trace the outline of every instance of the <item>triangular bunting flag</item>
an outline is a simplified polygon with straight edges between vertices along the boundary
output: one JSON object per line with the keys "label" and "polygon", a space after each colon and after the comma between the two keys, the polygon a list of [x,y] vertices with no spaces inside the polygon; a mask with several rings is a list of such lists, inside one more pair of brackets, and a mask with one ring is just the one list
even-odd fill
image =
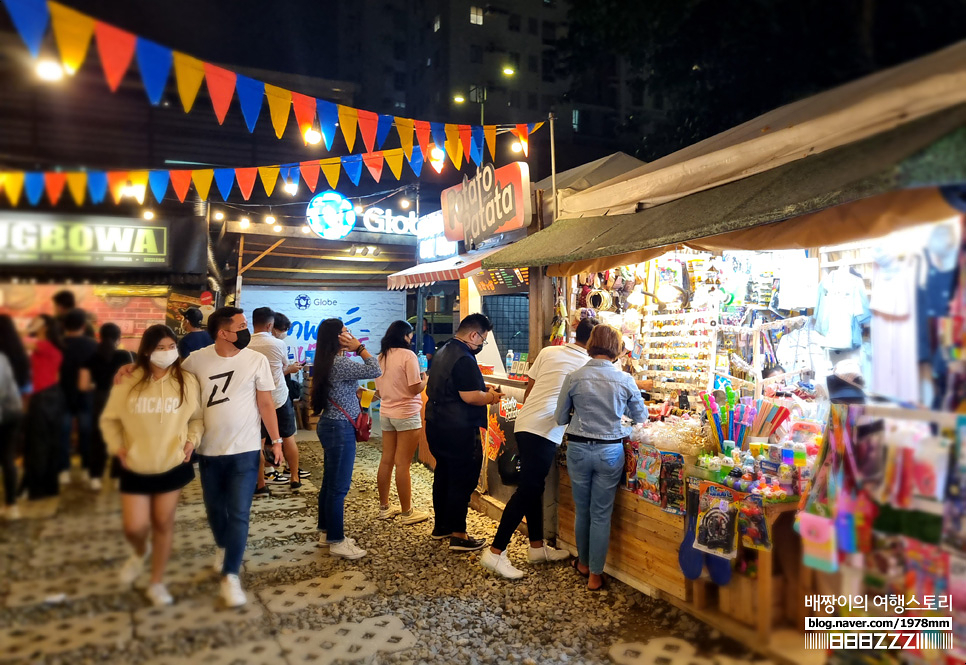
{"label": "triangular bunting flag", "polygon": [[72,172],[67,174],[67,187],[76,205],[81,206],[84,202],[87,189],[87,172]]}
{"label": "triangular bunting flag", "polygon": [[469,125],[461,125],[458,126],[459,136],[463,154],[468,158],[471,152],[472,127]]}
{"label": "triangular bunting flag", "polygon": [[415,134],[421,154],[421,157],[424,161],[430,154],[430,146],[429,148],[431,129],[429,121],[414,120],[414,124]]}
{"label": "triangular bunting flag", "polygon": [[272,85],[266,84],[264,90],[268,103],[272,122],[277,138],[281,139],[287,125],[292,99],[291,92],[282,88]]}
{"label": "triangular bunting flag", "polygon": [[175,51],[173,55],[173,63],[178,92],[185,112],[190,112],[202,83],[205,74],[203,63],[194,57]]}
{"label": "triangular bunting flag", "polygon": [[303,142],[307,145],[308,143],[305,139],[306,132],[314,127],[316,112],[316,102],[314,98],[295,92],[291,93],[292,106]]}
{"label": "triangular bunting flag", "polygon": [[422,152],[420,148],[416,146],[413,150],[409,159],[409,165],[417,179],[420,176],[424,161]]}
{"label": "triangular bunting flag", "polygon": [[411,159],[413,147],[413,139],[414,123],[412,119],[396,117],[395,122],[397,133],[400,139],[400,144],[407,159]]}
{"label": "triangular bunting flag", "polygon": [[236,85],[237,92],[243,115],[250,132],[253,132],[259,116],[264,94],[265,84],[261,82],[242,75],[238,75]]}
{"label": "triangular bunting flag", "polygon": [[173,189],[180,202],[184,202],[190,186],[193,173],[189,170],[169,170],[170,181]]}
{"label": "triangular bunting flag", "polygon": [[133,192],[135,197],[139,204],[143,204],[145,199],[148,186],[149,172],[145,170],[140,171],[131,171],[128,175],[128,179],[131,183],[133,187]]}
{"label": "triangular bunting flag", "polygon": [[167,190],[169,179],[169,172],[166,170],[154,170],[149,173],[149,185],[155,199],[158,203],[162,202]]}
{"label": "triangular bunting flag", "polygon": [[358,186],[361,177],[362,167],[363,166],[362,159],[359,155],[349,155],[341,158],[343,167],[350,180],[354,185]]}
{"label": "triangular bunting flag", "polygon": [[50,1],[48,5],[51,16],[51,21],[56,42],[61,55],[61,59],[66,72],[70,74],[77,72],[85,59],[89,44],[93,34],[95,22],[93,18],[58,3]]}
{"label": "triangular bunting flag", "polygon": [[48,8],[46,0],[4,0],[4,4],[16,29],[28,47],[33,57],[38,58],[43,38],[46,32],[49,16]]}
{"label": "triangular bunting flag", "polygon": [[230,195],[232,186],[234,182],[234,169],[230,168],[222,168],[213,170],[214,179],[218,190],[223,200],[227,201]]}
{"label": "triangular bunting flag", "polygon": [[518,138],[521,143],[524,155],[527,156],[528,154],[529,128],[527,124],[517,124],[514,133]]}
{"label": "triangular bunting flag", "polygon": [[338,158],[334,158],[321,160],[320,161],[321,170],[325,177],[331,189],[335,189],[338,185],[341,169],[341,160]]}
{"label": "triangular bunting flag", "polygon": [[25,178],[24,187],[28,201],[32,206],[36,206],[39,202],[43,193],[45,184],[43,172],[25,172]]}
{"label": "triangular bunting flag", "polygon": [[378,130],[379,120],[379,116],[374,112],[363,110],[357,110],[357,115],[358,125],[367,152],[371,153],[374,149],[376,134]]}
{"label": "triangular bunting flag", "polygon": [[445,146],[446,152],[450,159],[453,163],[457,170],[461,169],[463,152],[460,143],[459,129],[457,125],[453,124],[446,124],[444,129],[446,137]]}
{"label": "triangular bunting flag", "polygon": [[400,180],[401,176],[404,157],[403,149],[393,149],[383,153],[385,160],[396,180]]}
{"label": "triangular bunting flag", "polygon": [[293,183],[298,187],[299,179],[299,166],[293,166],[289,167],[281,167],[281,176],[285,184]]}
{"label": "triangular bunting flag", "polygon": [[320,130],[323,135],[324,142],[327,150],[331,150],[332,144],[335,134],[337,124],[339,120],[338,115],[338,108],[336,104],[319,99],[316,100],[317,109],[320,125]]}
{"label": "triangular bunting flag", "polygon": [[[338,104],[338,112],[339,126],[341,127],[343,135],[345,139],[348,151],[352,152],[355,140],[357,123],[358,118],[356,109]],[[360,174],[361,172],[361,162],[360,164]]]}
{"label": "triangular bunting flag", "polygon": [[10,172],[5,175],[4,180],[4,190],[12,207],[17,207],[25,182],[25,172]]}
{"label": "triangular bunting flag", "polygon": [[145,39],[138,37],[136,48],[136,57],[143,84],[150,102],[154,105],[159,105],[164,92],[173,62],[173,52],[167,48]]}
{"label": "triangular bunting flag", "polygon": [[192,180],[199,195],[202,200],[207,200],[214,174],[213,169],[192,170]]}
{"label": "triangular bunting flag", "polygon": [[48,198],[51,204],[56,206],[61,196],[65,186],[67,174],[62,172],[46,172],[44,175],[45,187]]}
{"label": "triangular bunting flag", "polygon": [[235,168],[235,178],[237,181],[239,189],[243,197],[246,202],[250,198],[258,171],[257,167],[250,167],[246,168]]}
{"label": "triangular bunting flag", "polygon": [[204,62],[203,67],[209,95],[218,123],[223,124],[225,118],[235,91],[236,74],[226,69]]}
{"label": "triangular bunting flag", "polygon": [[491,159],[495,159],[496,153],[496,125],[488,125],[483,127],[484,133],[485,141],[490,153]]}
{"label": "triangular bunting flag", "polygon": [[299,165],[299,172],[301,175],[302,179],[309,187],[312,192],[315,192],[317,186],[319,175],[319,170],[320,166],[318,160],[303,161]]}
{"label": "triangular bunting flag", "polygon": [[477,166],[481,166],[483,161],[484,127],[477,125],[472,127],[472,136],[470,156]]}
{"label": "triangular bunting flag", "polygon": [[108,187],[115,204],[119,204],[124,194],[128,179],[128,172],[124,171],[107,171],[107,179]]}
{"label": "triangular bunting flag", "polygon": [[446,138],[446,125],[443,123],[431,122],[430,124],[432,132],[432,137],[436,147],[441,151],[445,150]]}
{"label": "triangular bunting flag", "polygon": [[376,183],[380,182],[384,164],[383,154],[380,152],[375,152],[373,153],[364,153],[362,156],[363,161]]}
{"label": "triangular bunting flag", "polygon": [[97,21],[95,25],[95,32],[99,57],[109,86],[112,92],[116,92],[133,59],[137,39],[135,35],[105,23]]}
{"label": "triangular bunting flag", "polygon": [[102,203],[107,194],[108,185],[107,174],[103,171],[89,171],[87,174],[87,186],[89,195],[92,203],[97,204]]}
{"label": "triangular bunting flag", "polygon": [[381,149],[391,130],[393,123],[393,116],[384,114],[379,116],[377,133],[376,136],[376,143],[378,148]]}
{"label": "triangular bunting flag", "polygon": [[271,196],[276,185],[280,169],[276,166],[268,166],[264,167],[258,167],[258,174],[267,196]]}

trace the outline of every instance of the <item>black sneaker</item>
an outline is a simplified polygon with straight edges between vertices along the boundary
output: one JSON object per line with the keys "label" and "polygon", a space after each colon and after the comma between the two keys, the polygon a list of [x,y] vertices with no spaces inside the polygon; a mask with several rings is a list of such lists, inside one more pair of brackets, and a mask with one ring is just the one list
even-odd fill
{"label": "black sneaker", "polygon": [[284,484],[290,482],[290,477],[282,474],[277,472],[268,480],[275,484]]}
{"label": "black sneaker", "polygon": [[487,544],[485,540],[470,538],[465,539],[454,536],[450,538],[449,550],[454,551],[465,552],[476,551],[484,548]]}
{"label": "black sneaker", "polygon": [[[299,478],[305,478],[311,476],[311,472],[304,469],[299,469]],[[287,467],[282,471],[283,475],[292,476],[291,469]]]}
{"label": "black sneaker", "polygon": [[448,532],[444,533],[435,528],[430,536],[435,540],[442,540],[447,538],[451,538],[453,532]]}
{"label": "black sneaker", "polygon": [[270,489],[266,486],[262,486],[261,488],[257,488],[254,492],[254,498],[265,497],[270,496]]}
{"label": "black sneaker", "polygon": [[290,490],[294,492],[295,492],[299,491],[302,487],[302,483],[300,482],[296,482],[292,481],[294,482],[290,482]]}

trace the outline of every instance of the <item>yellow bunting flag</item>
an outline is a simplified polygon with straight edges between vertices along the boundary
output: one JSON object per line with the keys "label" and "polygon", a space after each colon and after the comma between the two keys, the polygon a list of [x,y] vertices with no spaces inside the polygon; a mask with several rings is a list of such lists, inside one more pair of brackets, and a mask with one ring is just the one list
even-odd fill
{"label": "yellow bunting flag", "polygon": [[334,189],[337,187],[341,170],[341,158],[330,158],[321,160],[320,161],[321,170],[329,184],[330,188]]}
{"label": "yellow bunting flag", "polygon": [[271,85],[265,84],[265,93],[268,103],[272,122],[277,138],[281,139],[288,122],[290,108],[292,101],[292,95],[290,91]]}
{"label": "yellow bunting flag", "polygon": [[353,149],[356,135],[357,121],[357,112],[354,108],[338,105],[338,111],[339,123],[345,139],[348,150],[351,153]]}
{"label": "yellow bunting flag", "polygon": [[401,177],[404,154],[402,149],[393,149],[383,153],[386,163],[394,176],[398,181]]}
{"label": "yellow bunting flag", "polygon": [[461,167],[462,161],[462,147],[460,143],[458,125],[452,124],[445,124],[445,144],[446,152],[458,171]]}
{"label": "yellow bunting flag", "polygon": [[495,144],[496,140],[496,125],[489,125],[484,127],[484,133],[485,141],[490,153],[492,159],[495,159],[496,152],[496,148]]}
{"label": "yellow bunting flag", "polygon": [[266,193],[266,195],[271,196],[274,190],[279,175],[280,169],[278,166],[265,166],[261,167],[258,167],[258,174]]}
{"label": "yellow bunting flag", "polygon": [[78,71],[84,60],[94,31],[95,23],[93,18],[56,2],[48,2],[54,35],[65,71],[69,74],[73,74]]}
{"label": "yellow bunting flag", "polygon": [[202,200],[207,200],[213,178],[213,169],[204,169],[200,170],[192,170],[192,180],[198,193]]}
{"label": "yellow bunting flag", "polygon": [[131,171],[128,176],[130,181],[133,186],[132,193],[140,205],[144,203],[148,185],[149,175],[148,171]]}
{"label": "yellow bunting flag", "polygon": [[190,112],[205,76],[204,64],[199,60],[186,54],[175,51],[173,55],[173,62],[176,78],[178,92],[185,112]]}
{"label": "yellow bunting flag", "polygon": [[4,175],[3,184],[4,190],[11,205],[15,207],[17,206],[22,192],[25,178],[24,172],[10,172]]}
{"label": "yellow bunting flag", "polygon": [[72,172],[67,174],[67,187],[76,205],[81,206],[84,202],[86,196],[87,180],[87,172]]}
{"label": "yellow bunting flag", "polygon": [[395,123],[401,146],[407,160],[412,158],[414,135],[414,122],[412,119],[395,117]]}

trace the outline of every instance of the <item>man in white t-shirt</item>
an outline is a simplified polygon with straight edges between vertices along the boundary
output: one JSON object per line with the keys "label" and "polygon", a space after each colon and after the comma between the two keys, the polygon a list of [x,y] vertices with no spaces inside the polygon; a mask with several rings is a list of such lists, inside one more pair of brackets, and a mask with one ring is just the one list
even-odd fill
{"label": "man in white t-shirt", "polygon": [[250,511],[261,455],[261,425],[263,421],[272,439],[275,462],[281,463],[281,444],[272,394],[275,385],[267,358],[247,347],[251,338],[242,309],[223,306],[208,317],[208,330],[215,344],[193,352],[183,363],[183,368],[196,376],[201,386],[205,431],[198,449],[201,480],[208,520],[218,547],[215,565],[222,575],[221,594],[226,606],[233,607],[244,605],[247,601],[238,576],[248,536]]}
{"label": "man in white t-shirt", "polygon": [[[275,384],[272,396],[277,418],[279,433],[283,440],[282,449],[292,475],[289,479],[277,471],[273,475],[273,482],[280,483],[289,482],[292,492],[301,489],[299,470],[299,451],[295,440],[296,426],[295,411],[285,376],[300,370],[301,366],[297,364],[289,365],[286,344],[273,335],[275,314],[269,307],[260,307],[252,311],[252,324],[254,332],[249,348],[262,354],[268,360]],[[262,441],[269,438],[266,428],[262,425]],[[258,486],[263,486],[263,481],[259,477]]]}
{"label": "man in white t-shirt", "polygon": [[530,539],[528,559],[532,563],[561,561],[569,558],[569,553],[549,547],[543,542],[543,496],[546,478],[554,461],[557,447],[562,441],[566,426],[556,425],[555,410],[564,379],[572,372],[582,367],[589,359],[585,349],[592,330],[599,322],[593,318],[584,318],[578,325],[575,332],[576,343],[548,347],[541,350],[528,372],[529,378],[523,405],[514,423],[514,433],[520,456],[520,476],[517,488],[507,504],[492,545],[481,554],[481,566],[508,579],[520,579],[526,574],[512,565],[506,554],[506,549],[514,532],[525,515]]}

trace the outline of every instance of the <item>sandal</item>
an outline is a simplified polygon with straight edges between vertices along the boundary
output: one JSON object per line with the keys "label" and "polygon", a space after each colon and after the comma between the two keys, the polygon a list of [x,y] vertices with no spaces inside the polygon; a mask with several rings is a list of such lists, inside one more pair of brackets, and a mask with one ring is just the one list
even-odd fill
{"label": "sandal", "polygon": [[587,590],[591,592],[598,592],[606,589],[607,585],[607,579],[602,573],[601,578],[601,582],[599,587],[593,588],[587,587]]}
{"label": "sandal", "polygon": [[590,577],[589,576],[589,571],[586,573],[580,571],[579,566],[579,558],[571,558],[571,567],[580,575],[586,578]]}

